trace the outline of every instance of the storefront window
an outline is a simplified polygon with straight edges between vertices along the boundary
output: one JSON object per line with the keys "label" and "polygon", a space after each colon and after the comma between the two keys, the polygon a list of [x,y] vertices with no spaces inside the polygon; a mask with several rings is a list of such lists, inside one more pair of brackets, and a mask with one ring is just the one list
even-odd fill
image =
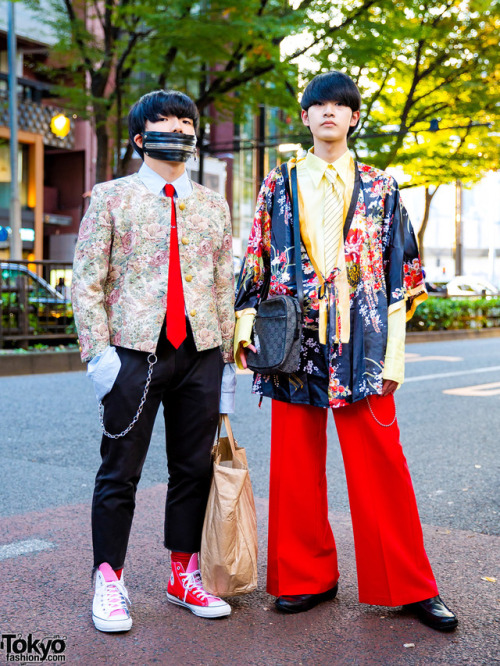
{"label": "storefront window", "polygon": [[[277,143],[281,132],[280,127],[278,122],[280,113],[279,109],[273,108],[266,108],[266,134],[270,141]],[[266,174],[281,162],[281,157],[276,147],[269,147],[266,149],[265,166],[265,170]]]}
{"label": "storefront window", "polygon": [[[11,174],[10,161],[10,143],[8,139],[0,139],[0,208],[9,208],[11,195],[10,192]],[[21,208],[28,209],[28,193],[29,171],[29,146],[20,143],[18,150],[18,172],[19,194]]]}
{"label": "storefront window", "polygon": [[244,124],[235,126],[235,140],[240,142],[239,150],[234,152],[233,175],[233,233],[235,237],[248,238],[253,217],[255,205],[255,171],[256,151],[249,142],[255,138],[254,116],[250,114]]}

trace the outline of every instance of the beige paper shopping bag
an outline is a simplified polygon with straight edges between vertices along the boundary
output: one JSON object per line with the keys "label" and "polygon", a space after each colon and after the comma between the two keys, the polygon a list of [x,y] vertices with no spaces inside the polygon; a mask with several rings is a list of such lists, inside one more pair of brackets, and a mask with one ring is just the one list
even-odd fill
{"label": "beige paper shopping bag", "polygon": [[201,571],[205,589],[215,595],[224,597],[245,594],[254,590],[257,585],[257,526],[255,506],[245,451],[234,439],[228,416],[222,417],[227,433],[227,437],[220,437],[220,423],[217,440],[213,449],[213,476],[202,534],[201,559]]}

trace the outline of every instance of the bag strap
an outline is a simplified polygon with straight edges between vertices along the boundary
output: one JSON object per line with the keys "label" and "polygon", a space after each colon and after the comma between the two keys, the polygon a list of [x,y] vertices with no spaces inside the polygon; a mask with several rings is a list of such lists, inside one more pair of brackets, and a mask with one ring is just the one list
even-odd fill
{"label": "bag strap", "polygon": [[227,435],[233,455],[233,457],[236,453],[236,443],[233,434],[228,415],[226,414],[220,414],[219,417],[218,427],[217,434],[217,442],[220,438],[222,423],[224,423]]}
{"label": "bag strap", "polygon": [[351,199],[350,205],[348,210],[344,224],[343,231],[343,237],[345,242],[352,222],[358,199],[360,190],[360,176],[359,167],[357,161],[354,164],[355,173],[355,177],[353,193]]}
{"label": "bag strap", "polygon": [[[286,190],[290,199],[292,208],[293,224],[293,241],[295,268],[296,277],[297,295],[302,315],[304,310],[304,301],[303,282],[301,258],[300,227],[297,178],[296,167],[292,167],[291,178],[292,187],[290,192],[290,181],[288,167],[286,162],[280,165],[280,170],[284,180]],[[268,297],[272,269],[270,268],[262,287],[261,293],[257,302],[257,306]]]}
{"label": "bag strap", "polygon": [[299,212],[299,203],[297,177],[297,169],[294,165],[291,172],[292,194],[293,231],[294,233],[294,250],[295,260],[296,278],[297,294],[302,315],[304,310],[304,298],[301,253],[300,227]]}

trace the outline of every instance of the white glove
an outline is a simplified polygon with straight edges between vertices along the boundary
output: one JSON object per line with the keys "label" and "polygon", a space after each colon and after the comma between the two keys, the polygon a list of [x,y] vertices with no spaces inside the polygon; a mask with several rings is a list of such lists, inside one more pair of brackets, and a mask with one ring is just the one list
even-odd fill
{"label": "white glove", "polygon": [[234,363],[226,363],[223,370],[221,389],[221,397],[219,410],[221,414],[225,414],[234,413],[235,403],[236,381],[236,367]]}
{"label": "white glove", "polygon": [[114,384],[120,370],[121,362],[114,346],[108,346],[105,350],[92,359],[88,364],[87,369],[87,377],[90,377],[93,381],[94,388],[98,402],[101,402],[104,396],[110,392]]}

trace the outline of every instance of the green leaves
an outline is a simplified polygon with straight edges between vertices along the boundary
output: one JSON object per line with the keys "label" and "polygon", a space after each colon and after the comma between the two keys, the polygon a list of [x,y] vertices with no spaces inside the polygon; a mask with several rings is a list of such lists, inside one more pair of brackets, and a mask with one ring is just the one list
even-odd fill
{"label": "green leaves", "polygon": [[407,324],[407,331],[421,331],[489,328],[495,326],[500,326],[500,298],[483,298],[451,299],[431,296],[424,303],[420,304],[411,320]]}
{"label": "green leaves", "polygon": [[[358,157],[379,167],[400,164],[412,178],[411,185],[444,183],[456,179],[470,182],[498,164],[499,150],[493,136],[498,132],[498,85],[500,77],[497,34],[500,27],[500,3],[486,0],[293,0],[174,0],[158,2],[147,0],[77,0],[52,0],[51,11],[43,15],[60,36],[50,64],[52,76],[77,113],[95,117],[99,129],[112,137],[112,155],[118,155],[126,134],[124,119],[131,103],[145,92],[161,87],[178,88],[193,96],[205,118],[233,118],[237,123],[255,113],[260,104],[275,106],[296,119],[298,90],[317,72],[337,68],[355,78],[364,96],[360,129],[350,142]],[[109,140],[99,141],[99,155],[105,150],[99,178],[105,177]],[[431,121],[438,121],[439,131],[430,132]]]}

